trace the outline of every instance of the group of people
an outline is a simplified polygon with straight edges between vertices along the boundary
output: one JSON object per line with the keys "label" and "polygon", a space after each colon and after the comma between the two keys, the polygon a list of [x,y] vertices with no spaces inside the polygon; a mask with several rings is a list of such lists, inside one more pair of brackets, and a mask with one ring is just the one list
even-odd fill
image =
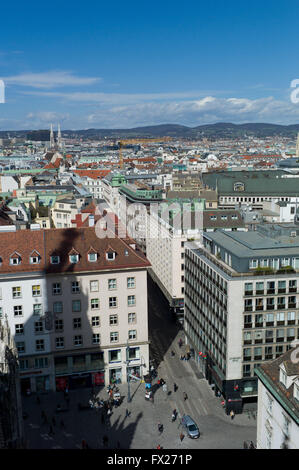
{"label": "group of people", "polygon": [[180,360],[187,360],[187,361],[189,360],[191,356],[189,352],[185,355],[180,354],[182,355],[180,355]]}

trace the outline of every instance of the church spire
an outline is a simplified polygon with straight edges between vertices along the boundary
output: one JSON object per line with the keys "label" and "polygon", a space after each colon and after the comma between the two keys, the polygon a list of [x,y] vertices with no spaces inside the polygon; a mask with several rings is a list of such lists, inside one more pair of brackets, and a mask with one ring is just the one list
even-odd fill
{"label": "church spire", "polygon": [[55,146],[55,142],[53,129],[53,125],[51,123],[50,134],[50,149],[53,149]]}
{"label": "church spire", "polygon": [[61,149],[62,145],[61,134],[60,124],[58,124],[58,130],[57,141],[57,145],[58,149]]}

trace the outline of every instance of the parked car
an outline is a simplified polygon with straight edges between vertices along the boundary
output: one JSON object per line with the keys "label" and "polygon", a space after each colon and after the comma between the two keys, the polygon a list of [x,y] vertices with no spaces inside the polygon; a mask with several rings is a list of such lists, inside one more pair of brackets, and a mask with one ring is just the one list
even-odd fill
{"label": "parked car", "polygon": [[182,424],[186,430],[189,437],[194,439],[199,438],[200,434],[198,427],[191,417],[188,415],[183,415],[182,420],[181,419]]}

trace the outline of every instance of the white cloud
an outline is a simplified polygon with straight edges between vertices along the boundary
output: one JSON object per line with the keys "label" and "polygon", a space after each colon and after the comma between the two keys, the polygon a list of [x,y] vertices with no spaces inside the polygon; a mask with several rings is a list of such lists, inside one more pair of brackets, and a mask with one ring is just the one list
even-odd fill
{"label": "white cloud", "polygon": [[48,72],[36,73],[25,73],[18,75],[13,76],[3,77],[3,79],[6,84],[10,84],[28,87],[44,89],[51,89],[57,87],[70,86],[74,86],[91,85],[100,81],[100,78],[90,77],[79,77],[75,76],[72,72],[68,71],[46,71]]}

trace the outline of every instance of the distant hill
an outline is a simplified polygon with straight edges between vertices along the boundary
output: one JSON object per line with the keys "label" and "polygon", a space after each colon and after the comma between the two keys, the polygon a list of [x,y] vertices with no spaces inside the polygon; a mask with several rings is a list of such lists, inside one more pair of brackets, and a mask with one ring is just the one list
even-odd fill
{"label": "distant hill", "polygon": [[[255,123],[237,124],[220,122],[213,124],[201,125],[194,128],[177,124],[167,124],[139,127],[128,129],[104,129],[68,130],[62,131],[62,135],[70,137],[81,137],[85,139],[92,139],[113,138],[117,139],[124,138],[155,138],[167,136],[167,137],[191,139],[206,138],[212,139],[223,138],[238,138],[246,136],[264,137],[281,136],[295,138],[299,130],[299,124],[287,125],[281,125],[266,123]],[[0,131],[0,137],[24,137],[35,134],[28,129],[23,131]],[[45,132],[40,129],[39,133]]]}

